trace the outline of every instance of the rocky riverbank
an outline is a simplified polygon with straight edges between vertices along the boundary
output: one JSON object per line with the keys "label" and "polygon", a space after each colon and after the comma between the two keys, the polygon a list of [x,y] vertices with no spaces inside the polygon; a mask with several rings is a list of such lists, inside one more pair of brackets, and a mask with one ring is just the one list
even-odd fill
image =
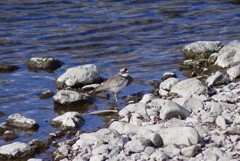
{"label": "rocky riverbank", "polygon": [[[44,160],[42,159],[28,159],[34,156],[36,150],[40,151],[48,148],[48,145],[55,144],[58,148],[53,154],[53,160],[60,160],[65,161],[72,160],[77,161],[126,160],[185,160],[239,160],[240,156],[240,101],[239,97],[240,89],[240,82],[237,81],[240,74],[240,41],[236,40],[224,46],[221,42],[213,42],[203,41],[190,44],[184,47],[183,51],[186,59],[183,63],[183,68],[187,71],[189,70],[193,78],[182,80],[176,78],[174,74],[165,75],[164,78],[154,93],[145,94],[139,102],[130,103],[118,112],[120,119],[111,121],[108,128],[104,128],[95,132],[79,134],[77,130],[84,121],[80,114],[76,112],[68,112],[52,120],[51,125],[63,131],[68,131],[75,134],[75,138],[57,143],[52,141],[52,138],[57,137],[62,132],[50,134],[50,139],[46,143],[36,140],[32,141],[28,144],[17,142],[0,147],[0,155],[2,159],[15,159]],[[99,74],[95,65],[86,65],[69,69],[61,76],[57,80],[55,84],[59,91],[53,98],[56,104],[67,106],[73,106],[80,103],[94,103],[94,95],[79,92],[86,88],[89,89],[96,87],[96,83],[100,83],[102,79]],[[26,118],[18,114],[10,115],[6,123],[1,123],[1,130],[3,134],[8,135],[10,131],[8,127],[12,126],[34,130],[40,128],[34,120]],[[76,73],[81,72],[80,76]],[[77,88],[81,90],[73,90]],[[14,119],[17,117],[21,119]]]}

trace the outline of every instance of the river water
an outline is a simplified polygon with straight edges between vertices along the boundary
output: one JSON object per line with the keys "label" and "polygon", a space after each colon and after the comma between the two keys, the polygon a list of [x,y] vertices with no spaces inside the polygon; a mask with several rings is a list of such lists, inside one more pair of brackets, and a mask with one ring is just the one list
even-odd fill
{"label": "river water", "polygon": [[[181,50],[183,46],[195,41],[203,40],[220,41],[225,44],[240,37],[240,18],[239,5],[232,4],[230,0],[214,0],[210,1],[186,0],[158,0],[147,1],[143,0],[137,1],[133,0],[123,1],[91,0],[87,1],[73,0],[7,0],[0,2],[0,64],[9,64],[21,66],[18,70],[12,73],[0,74],[0,110],[1,114],[0,123],[4,122],[10,114],[17,113],[36,120],[41,125],[37,132],[20,131],[15,130],[19,137],[12,141],[6,142],[0,135],[0,146],[16,141],[27,142],[33,139],[47,140],[49,132],[55,132],[59,130],[50,126],[49,121],[67,111],[55,111],[52,99],[42,100],[38,98],[41,93],[47,90],[57,91],[53,84],[58,77],[70,67],[87,64],[96,64],[102,77],[107,78],[116,73],[120,67],[127,67],[135,81],[132,85],[122,91],[119,95],[120,101],[118,108],[123,108],[125,104],[122,97],[135,94],[139,92],[146,93],[153,88],[147,83],[151,80],[155,79],[159,80],[164,72],[175,72],[179,78],[185,78],[178,69],[183,58]],[[91,111],[111,108],[108,103],[114,100],[104,100],[97,98],[94,104],[81,110],[77,107],[76,111],[80,111],[85,119],[85,123],[80,130],[84,132],[91,132],[105,126],[106,118],[99,116],[92,116],[87,113]],[[54,57],[66,63],[62,67],[51,73],[44,71],[30,71],[23,63],[33,57]],[[51,158],[51,148],[45,153],[36,157]],[[63,137],[61,141],[67,138]]]}

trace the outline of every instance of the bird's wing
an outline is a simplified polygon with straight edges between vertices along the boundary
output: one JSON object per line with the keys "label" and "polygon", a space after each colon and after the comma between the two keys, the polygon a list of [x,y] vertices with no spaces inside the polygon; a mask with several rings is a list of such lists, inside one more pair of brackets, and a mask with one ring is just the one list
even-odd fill
{"label": "bird's wing", "polygon": [[127,86],[128,86],[133,82],[133,78],[129,75],[128,77],[128,81]]}
{"label": "bird's wing", "polygon": [[[97,92],[109,90],[110,88],[119,86],[123,83],[126,78],[123,77],[118,74],[115,75],[111,77],[106,81],[95,89],[94,91]],[[118,77],[117,79],[115,78]]]}

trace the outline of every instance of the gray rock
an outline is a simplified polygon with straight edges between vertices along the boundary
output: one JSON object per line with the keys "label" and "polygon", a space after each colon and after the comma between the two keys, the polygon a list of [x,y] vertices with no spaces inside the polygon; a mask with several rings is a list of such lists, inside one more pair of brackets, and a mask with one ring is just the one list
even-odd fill
{"label": "gray rock", "polygon": [[189,98],[185,97],[186,98],[179,98],[172,100],[182,106],[191,111],[195,111],[195,112],[203,109],[204,107],[204,105],[202,101],[198,99]]}
{"label": "gray rock", "polygon": [[217,117],[217,114],[215,113],[207,112],[205,113],[201,116],[201,119],[204,124],[205,123],[214,123]]}
{"label": "gray rock", "polygon": [[234,119],[234,123],[238,125],[240,124],[240,115],[237,115]]}
{"label": "gray rock", "polygon": [[197,145],[194,145],[181,149],[181,154],[187,157],[193,157],[199,153],[199,149],[201,148]]}
{"label": "gray rock", "polygon": [[234,111],[235,107],[236,109],[236,104],[225,103],[217,102],[205,102],[205,108],[210,109],[210,112],[214,114],[220,114],[225,110],[230,111]]}
{"label": "gray rock", "polygon": [[82,86],[99,82],[100,80],[100,75],[98,71],[96,66],[92,64],[86,64],[88,65],[84,65],[70,68],[63,74],[59,77],[55,83],[55,86],[60,89],[66,87],[78,86]]}
{"label": "gray rock", "polygon": [[60,68],[64,63],[61,61],[57,59],[53,58],[32,58],[26,62],[25,61],[25,65],[30,69],[33,69],[38,70],[45,69],[54,70]]}
{"label": "gray rock", "polygon": [[169,158],[172,158],[176,156],[180,155],[181,150],[180,149],[177,145],[176,145],[170,144],[172,145],[169,145],[163,148],[163,151],[169,156],[171,157]]}
{"label": "gray rock", "polygon": [[218,93],[212,96],[211,98],[218,102],[223,102],[234,103],[238,102],[239,96],[238,96],[239,94],[238,93],[226,92],[221,92],[219,93]]}
{"label": "gray rock", "polygon": [[149,146],[145,148],[144,153],[145,154],[148,156],[149,156],[155,151],[154,147],[151,147]]}
{"label": "gray rock", "polygon": [[182,117],[180,118],[184,119],[190,115],[190,112],[185,108],[181,106],[174,102],[170,101],[166,101],[163,105],[160,111],[160,118],[164,120],[170,119],[176,117],[174,118],[178,117]]}
{"label": "gray rock", "polygon": [[227,70],[227,74],[232,78],[236,78],[240,76],[240,65],[235,65],[237,66],[232,67]]}
{"label": "gray rock", "polygon": [[79,127],[84,124],[84,119],[81,115],[80,113],[76,112],[68,112],[64,114],[55,118],[51,121],[51,123],[54,127],[58,127],[62,130],[69,130],[74,129],[78,127]]}
{"label": "gray rock", "polygon": [[150,146],[151,144],[150,140],[147,139],[143,137],[133,137],[131,141],[127,142],[124,146],[124,148],[130,152],[139,153],[139,152],[143,152],[147,146]]}
{"label": "gray rock", "polygon": [[53,154],[54,161],[55,160],[57,161],[63,159],[67,157],[69,153],[72,148],[71,146],[67,145],[63,145],[59,147]]}
{"label": "gray rock", "polygon": [[231,42],[226,45],[219,51],[219,55],[215,63],[219,66],[223,68],[233,65],[240,62],[240,42],[239,40],[235,40]]}
{"label": "gray rock", "polygon": [[117,121],[116,121],[112,123],[111,124],[109,128],[117,131],[121,134],[135,134],[145,138],[151,141],[154,146],[157,147],[161,146],[163,144],[162,139],[159,134],[141,126],[136,125],[128,123],[121,122]]}
{"label": "gray rock", "polygon": [[186,60],[187,59],[204,59],[208,58],[211,54],[219,51],[223,46],[221,42],[217,41],[199,41],[192,43],[183,47],[182,51],[183,51]]}
{"label": "gray rock", "polygon": [[229,79],[222,74],[222,73],[218,71],[213,75],[212,75],[207,78],[206,83],[209,85],[207,86],[221,85],[229,83]]}
{"label": "gray rock", "polygon": [[169,78],[167,79],[161,83],[159,89],[160,87],[160,89],[171,90],[171,88],[179,82],[182,81],[180,79],[176,78]]}
{"label": "gray rock", "polygon": [[197,94],[206,94],[207,92],[207,87],[205,87],[202,83],[202,82],[195,78],[189,78],[191,79],[187,79],[182,81],[178,83],[174,86],[172,87],[170,92],[172,93],[176,93],[180,96],[185,97],[189,97],[190,95]]}
{"label": "gray rock", "polygon": [[66,105],[72,105],[70,106],[86,103],[91,103],[93,102],[93,98],[90,96],[86,94],[79,93],[75,91],[69,90],[62,90],[58,91],[56,95],[53,98],[54,102],[59,104]]}
{"label": "gray rock", "polygon": [[0,149],[0,158],[4,158],[5,160],[16,159],[23,159],[28,160],[25,158],[28,158],[33,157],[34,153],[34,151],[28,144],[19,142],[15,142],[13,143],[1,146]]}
{"label": "gray rock", "polygon": [[222,129],[226,129],[226,123],[225,118],[221,116],[217,116],[216,121],[215,119],[216,124],[222,128]]}
{"label": "gray rock", "polygon": [[10,115],[6,121],[8,125],[9,125],[21,128],[32,129],[37,129],[39,126],[35,120],[28,118],[27,118],[20,114],[17,113],[15,114]]}
{"label": "gray rock", "polygon": [[156,149],[152,155],[150,157],[150,161],[166,161],[171,158],[163,151],[159,149]]}
{"label": "gray rock", "polygon": [[170,128],[163,128],[159,130],[159,133],[163,141],[165,147],[166,146],[171,144],[184,145],[188,146],[197,144],[201,142],[201,139],[197,131],[190,127],[174,127]]}
{"label": "gray rock", "polygon": [[228,156],[228,154],[224,152],[219,148],[215,147],[211,147],[213,148],[208,148],[202,152],[204,157],[203,159],[205,160],[218,161],[220,160],[221,161],[229,160],[230,156]]}

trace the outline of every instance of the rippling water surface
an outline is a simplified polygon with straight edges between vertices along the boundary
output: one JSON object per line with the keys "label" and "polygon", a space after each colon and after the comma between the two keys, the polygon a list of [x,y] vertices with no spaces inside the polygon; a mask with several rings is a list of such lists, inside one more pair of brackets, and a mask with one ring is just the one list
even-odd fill
{"label": "rippling water surface", "polygon": [[[8,0],[0,2],[0,64],[11,64],[21,66],[18,70],[12,73],[0,74],[0,112],[6,114],[0,118],[0,122],[4,122],[10,114],[20,113],[27,117],[33,118],[41,125],[37,133],[17,131],[18,138],[7,143],[1,138],[0,145],[17,141],[28,142],[34,138],[42,140],[48,138],[48,133],[58,131],[48,124],[53,118],[65,111],[55,111],[52,99],[42,100],[38,98],[41,93],[49,89],[56,93],[57,91],[53,85],[57,77],[64,73],[69,67],[92,63],[97,66],[102,76],[106,78],[114,74],[122,67],[127,67],[134,78],[135,82],[119,94],[120,99],[119,109],[125,106],[122,96],[131,95],[141,91],[146,92],[152,88],[148,84],[149,80],[159,79],[163,73],[168,71],[177,73],[178,77],[183,78],[182,72],[178,70],[179,64],[183,58],[181,48],[185,45],[195,41],[204,40],[218,40],[225,44],[240,37],[240,18],[239,5],[234,5],[228,0],[198,1],[177,0],[147,1],[142,0],[138,1],[106,1],[91,0],[87,1],[73,0]],[[28,70],[24,63],[31,57],[55,57],[66,63],[53,73],[42,71],[34,72]],[[94,105],[81,111],[86,121],[81,130],[89,132],[103,127],[105,118],[98,116],[91,116],[87,114],[90,110],[109,109],[108,103],[113,101],[97,99]],[[39,156],[50,157],[47,152]]]}

